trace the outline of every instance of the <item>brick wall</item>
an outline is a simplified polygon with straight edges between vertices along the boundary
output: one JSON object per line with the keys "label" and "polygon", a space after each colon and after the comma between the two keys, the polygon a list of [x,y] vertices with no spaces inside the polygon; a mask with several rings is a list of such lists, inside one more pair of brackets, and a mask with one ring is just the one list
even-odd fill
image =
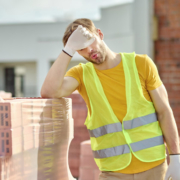
{"label": "brick wall", "polygon": [[72,98],[72,114],[74,121],[74,138],[71,143],[69,151],[69,164],[71,172],[74,177],[79,177],[79,173],[80,157],[80,144],[81,142],[89,139],[89,135],[86,127],[84,124],[87,114],[87,110],[86,105],[81,95],[76,92],[67,97]]}
{"label": "brick wall", "polygon": [[179,133],[180,135],[180,1],[178,0],[154,0],[154,4],[155,14],[157,16],[158,20],[158,40],[155,41],[155,62],[158,68],[160,76],[168,92],[169,99],[178,127]]}

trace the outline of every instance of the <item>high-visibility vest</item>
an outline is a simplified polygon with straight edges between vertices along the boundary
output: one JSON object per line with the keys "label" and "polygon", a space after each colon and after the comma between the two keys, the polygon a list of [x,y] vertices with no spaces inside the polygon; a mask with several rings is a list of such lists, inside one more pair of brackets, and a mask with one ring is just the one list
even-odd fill
{"label": "high-visibility vest", "polygon": [[127,106],[127,113],[121,123],[114,113],[107,99],[100,81],[92,63],[82,64],[83,70],[83,79],[89,100],[91,109],[91,116],[88,110],[88,115],[85,122],[90,135],[91,145],[95,161],[101,171],[115,171],[125,169],[130,163],[132,158],[132,154],[141,161],[146,162],[151,162],[164,159],[166,155],[162,132],[157,117],[153,103],[146,100],[143,93],[135,61],[135,53],[121,53],[123,66],[125,77],[125,83]]}

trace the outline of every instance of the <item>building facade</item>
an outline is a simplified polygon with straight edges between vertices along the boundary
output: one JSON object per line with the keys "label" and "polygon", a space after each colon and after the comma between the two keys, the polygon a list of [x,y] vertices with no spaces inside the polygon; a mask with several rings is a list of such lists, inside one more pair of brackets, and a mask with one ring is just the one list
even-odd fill
{"label": "building facade", "polygon": [[[49,69],[60,53],[63,47],[62,38],[66,28],[70,22],[54,22],[50,23],[39,23],[17,24],[0,24],[0,90],[4,90],[10,92],[17,97],[22,96],[31,97],[40,96],[41,87]],[[93,21],[96,27],[101,29],[104,34],[104,42],[115,52],[134,52],[142,54],[147,54],[153,59],[153,39],[152,35],[153,29],[152,30],[153,16],[153,0],[136,0],[133,2],[105,8],[101,8],[101,19],[97,21]],[[72,59],[68,69],[71,67],[80,63],[86,63],[86,60],[81,57],[76,53]]]}

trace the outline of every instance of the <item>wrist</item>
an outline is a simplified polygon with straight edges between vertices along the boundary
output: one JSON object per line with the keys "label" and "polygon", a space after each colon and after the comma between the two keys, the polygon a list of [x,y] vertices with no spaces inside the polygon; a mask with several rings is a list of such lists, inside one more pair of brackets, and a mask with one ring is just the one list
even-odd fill
{"label": "wrist", "polygon": [[67,55],[72,58],[74,56],[72,56],[62,49],[63,52]]}
{"label": "wrist", "polygon": [[64,52],[70,56],[73,57],[73,55],[74,55],[76,51],[66,45],[63,49]]}
{"label": "wrist", "polygon": [[180,153],[176,153],[178,154],[168,154],[171,155],[180,155]]}
{"label": "wrist", "polygon": [[180,163],[180,154],[173,154],[169,156],[170,158],[170,162],[172,163],[176,162]]}

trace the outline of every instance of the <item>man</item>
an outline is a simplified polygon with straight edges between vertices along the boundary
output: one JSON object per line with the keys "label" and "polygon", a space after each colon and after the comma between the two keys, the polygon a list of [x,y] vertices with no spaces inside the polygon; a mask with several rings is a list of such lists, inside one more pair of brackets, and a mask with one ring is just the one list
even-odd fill
{"label": "man", "polygon": [[[95,161],[99,168],[102,172],[99,177],[100,180],[116,180],[120,179],[127,180],[166,180],[171,179],[176,180],[180,180],[180,160],[179,139],[176,124],[169,104],[166,90],[159,77],[156,67],[150,58],[146,55],[140,55],[133,53],[116,53],[109,49],[103,40],[104,36],[100,29],[96,28],[91,20],[87,19],[77,19],[68,26],[63,37],[64,48],[50,69],[42,87],[41,93],[42,97],[57,98],[68,96],[77,89],[84,99],[88,108],[88,115],[85,124],[90,134],[91,144]],[[67,68],[70,61],[76,51],[90,63],[85,64],[81,64],[72,68],[66,73]],[[168,168],[166,163],[165,148],[163,137],[166,142],[170,156],[170,164]]]}

